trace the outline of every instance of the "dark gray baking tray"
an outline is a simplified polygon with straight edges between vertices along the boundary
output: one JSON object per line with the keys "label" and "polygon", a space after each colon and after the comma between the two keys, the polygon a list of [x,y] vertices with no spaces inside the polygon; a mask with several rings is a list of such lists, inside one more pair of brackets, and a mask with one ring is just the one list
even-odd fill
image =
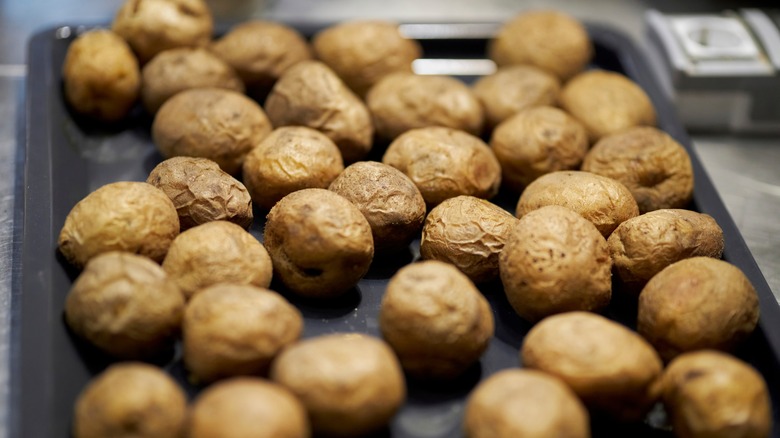
{"label": "dark gray baking tray", "polygon": [[[69,436],[73,401],[91,377],[111,362],[69,334],[62,317],[64,299],[77,273],[57,256],[56,239],[67,214],[75,203],[99,186],[116,180],[142,180],[160,159],[149,137],[150,118],[139,111],[120,126],[101,126],[73,116],[62,102],[60,70],[68,45],[81,28],[65,26],[39,32],[30,40],[26,108],[26,158],[17,197],[23,201],[23,221],[17,221],[21,236],[16,257],[21,257],[21,270],[14,280],[17,293],[13,302],[11,436],[28,438]],[[759,328],[737,354],[760,369],[772,390],[775,423],[774,436],[779,436],[780,376],[780,309],[742,238],[696,156],[671,104],[665,99],[644,58],[627,37],[608,28],[592,24],[588,28],[596,49],[593,66],[621,72],[638,82],[652,99],[658,114],[659,126],[684,145],[691,156],[696,178],[694,200],[689,208],[712,215],[724,230],[726,241],[724,259],[743,269],[758,291],[762,314]],[[504,298],[499,281],[482,287],[495,312],[497,333],[483,359],[460,379],[446,384],[408,381],[409,399],[390,426],[377,435],[391,437],[459,437],[465,397],[479,380],[503,368],[519,366],[518,350],[530,325],[516,316]],[[419,257],[418,242],[413,243],[408,254],[388,259],[376,259],[369,274],[345,298],[325,304],[294,298],[276,283],[271,286],[286,295],[305,314],[305,337],[335,331],[358,331],[378,335],[377,312],[387,280],[401,266]],[[439,24],[432,26],[410,26],[410,32],[419,37],[428,58],[484,58],[487,39],[496,28],[496,24],[451,25]],[[644,423],[621,425],[599,418],[593,419],[594,436],[671,436],[671,432]],[[617,294],[605,314],[629,326],[635,325],[635,303]],[[186,384],[180,361],[173,359],[161,363],[194,397],[199,389]],[[512,210],[518,195],[502,193],[495,202]],[[252,233],[261,238],[263,212],[256,211]],[[324,26],[304,25],[296,26],[307,36]]]}

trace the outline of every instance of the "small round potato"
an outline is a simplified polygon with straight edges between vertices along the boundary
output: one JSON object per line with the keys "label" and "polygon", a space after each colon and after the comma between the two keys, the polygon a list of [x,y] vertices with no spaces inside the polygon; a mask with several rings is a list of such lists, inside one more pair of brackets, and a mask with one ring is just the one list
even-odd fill
{"label": "small round potato", "polygon": [[750,335],[756,327],[759,317],[759,307],[757,294],[749,280],[740,269],[724,261],[708,257],[693,257],[671,264],[653,277],[642,290],[639,297],[637,329],[658,351],[663,358],[668,361],[684,352],[708,348],[729,351]]}
{"label": "small round potato", "polygon": [[516,210],[516,215],[521,218],[526,214],[541,207],[549,205],[559,205],[573,210],[593,223],[606,239],[618,225],[624,221],[639,215],[639,210],[637,204],[630,191],[622,184],[615,180],[588,172],[574,171],[556,171],[541,176],[528,185],[519,199]]}
{"label": "small round potato", "polygon": [[481,102],[485,111],[485,123],[491,129],[515,114],[529,108],[556,104],[560,88],[560,83],[556,77],[530,65],[518,65],[499,69],[496,73],[483,77],[476,82],[473,87],[474,92]]}
{"label": "small round potato", "polygon": [[188,299],[205,287],[220,283],[250,284],[264,289],[270,285],[273,269],[270,257],[264,246],[252,235],[236,224],[224,221],[213,221],[192,228],[182,233],[174,240],[164,261],[162,267],[180,287]]}
{"label": "small round potato", "polygon": [[518,437],[533,438],[562,437],[577,438],[590,438],[589,414],[575,393],[560,380],[550,375],[534,370],[518,369],[500,371],[481,382],[473,391],[468,400],[465,413],[464,429],[466,438],[514,438]]}
{"label": "small round potato", "polygon": [[589,147],[587,132],[581,123],[560,109],[549,107],[538,107],[525,110],[507,119],[494,130],[489,144],[501,165],[503,182],[513,190],[520,192],[529,184],[542,175],[556,171],[579,169]]}
{"label": "small round potato", "polygon": [[460,375],[479,359],[487,348],[494,331],[493,315],[489,304],[472,282],[452,265],[439,261],[431,260],[408,265],[397,272],[390,280],[382,300],[379,317],[380,329],[384,338],[396,353],[404,370],[410,375],[423,379],[451,379]]}
{"label": "small round potato", "polygon": [[374,129],[369,112],[362,100],[353,93],[329,67],[318,61],[302,61],[287,70],[275,84],[265,103],[268,116],[275,127],[294,125],[306,126],[318,130],[327,136],[339,147],[344,161],[350,163],[361,159],[367,155],[372,146]]}
{"label": "small round potato", "polygon": [[189,301],[182,321],[183,343],[183,360],[192,380],[201,383],[210,383],[216,380],[232,376],[247,375],[263,376],[267,374],[271,362],[284,347],[298,340],[302,332],[303,324],[301,313],[278,294],[272,291],[248,285],[220,283],[202,290]]}
{"label": "small round potato", "polygon": [[273,261],[274,270],[286,287],[293,292],[304,296],[325,298],[338,296],[349,290],[365,275],[373,259],[374,249],[370,225],[357,207],[344,197],[324,189],[305,189],[290,194],[278,202],[268,214],[264,232],[264,240]]}
{"label": "small round potato", "polygon": [[392,140],[412,129],[439,126],[462,130],[474,135],[480,135],[483,127],[483,110],[478,99],[471,89],[462,82],[451,77],[419,75],[399,72],[384,77],[367,93],[366,100],[378,135],[387,140]]}
{"label": "small round potato", "polygon": [[152,138],[160,153],[167,158],[178,156],[189,156],[207,158],[217,162],[222,170],[234,175],[239,172],[247,154],[271,132],[271,124],[260,106],[245,96],[233,91],[213,88],[187,90],[178,94],[165,103],[155,117],[152,127]]}
{"label": "small round potato", "polygon": [[657,382],[662,372],[662,362],[653,348],[636,333],[621,325],[596,314],[585,312],[570,312],[545,318],[532,328],[526,336],[521,351],[521,361],[525,367],[542,371],[562,379],[590,409],[607,414],[624,421],[641,420],[660,395]]}
{"label": "small round potato", "polygon": [[499,256],[513,228],[518,220],[505,210],[487,201],[471,196],[459,196],[444,201],[429,212],[423,227],[420,248],[420,253],[423,258],[443,261],[452,264],[465,274],[473,281],[477,283],[489,281],[497,277],[499,272]]}
{"label": "small round potato", "polygon": [[684,438],[727,437],[762,438],[770,436],[772,429],[772,409],[766,383],[760,374],[748,364],[730,355],[710,350],[705,350],[681,355],[670,363],[664,373],[662,381],[664,405],[671,418],[675,435]]}
{"label": "small round potato", "polygon": [[391,143],[383,157],[382,162],[399,170],[410,178],[416,184],[427,204],[434,206],[449,198],[461,195],[468,195],[480,198],[489,199],[497,194],[501,180],[501,172],[500,165],[488,146],[479,138],[462,131],[443,127],[429,127],[408,131]]}
{"label": "small round potato", "polygon": [[505,246],[499,257],[500,276],[508,299],[515,311],[522,317],[533,322],[552,314],[575,310],[595,311],[605,307],[610,302],[612,286],[611,279],[611,261],[606,240],[591,223],[573,211],[559,206],[546,206],[527,214],[509,231]]}
{"label": "small round potato", "polygon": [[327,188],[331,183],[344,169],[341,153],[333,141],[324,134],[313,129],[301,126],[279,127],[259,143],[247,156],[243,165],[243,178],[255,203],[268,211],[283,197],[295,191],[307,188]]}
{"label": "small round potato", "polygon": [[65,98],[75,111],[101,121],[112,122],[123,119],[131,111],[139,96],[141,85],[141,77],[138,63],[130,48],[122,38],[109,30],[93,30],[80,35],[68,48],[62,70]]}
{"label": "small round potato", "polygon": [[684,148],[666,133],[654,127],[637,127],[604,137],[588,152],[581,169],[620,181],[629,189],[636,200],[641,213],[662,209],[683,208],[690,202],[693,193],[694,179],[690,157]]}
{"label": "small round potato", "polygon": [[170,245],[179,232],[179,221],[175,206],[165,193],[150,184],[139,182],[115,182],[103,186],[88,195],[76,204],[68,214],[58,239],[59,250],[68,262],[79,268],[83,267],[89,259],[101,253],[111,251],[125,251],[149,257],[158,263],[164,259]]}
{"label": "small round potato", "polygon": [[309,438],[311,434],[306,411],[300,401],[282,386],[258,378],[241,377],[214,384],[209,387],[198,396],[190,410],[187,432],[187,438]]}
{"label": "small round potato", "polygon": [[341,334],[337,333],[304,340],[285,349],[273,363],[271,373],[272,380],[286,387],[299,398],[307,410],[314,434],[326,436],[352,437],[363,436],[387,424],[405,400],[406,391],[404,377],[398,361],[389,346],[379,339],[356,333]]}
{"label": "small round potato", "polygon": [[187,415],[187,398],[174,380],[157,367],[141,363],[115,363],[89,383],[76,400],[73,424],[73,438],[140,437],[179,437],[184,435]]}
{"label": "small round potato", "polygon": [[177,210],[182,231],[201,224],[217,220],[223,220],[235,223],[244,228],[248,228],[253,222],[252,202],[249,193],[242,183],[220,169],[217,163],[209,159],[189,157],[175,157],[164,161],[156,166],[147,178],[147,182],[160,189],[172,200]]}

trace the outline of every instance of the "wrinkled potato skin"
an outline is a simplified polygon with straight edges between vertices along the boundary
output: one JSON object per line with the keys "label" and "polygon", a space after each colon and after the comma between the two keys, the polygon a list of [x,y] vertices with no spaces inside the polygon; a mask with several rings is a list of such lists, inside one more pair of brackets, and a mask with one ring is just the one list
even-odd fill
{"label": "wrinkled potato skin", "polygon": [[384,338],[396,353],[404,370],[410,375],[423,379],[450,379],[459,376],[483,355],[494,333],[494,323],[492,311],[487,301],[469,279],[453,266],[443,262],[432,260],[412,264],[400,269],[390,280],[382,300],[379,318],[380,329]]}
{"label": "wrinkled potato skin", "polygon": [[319,61],[303,61],[288,69],[275,84],[265,103],[265,109],[274,127],[297,125],[309,127],[324,133],[338,146],[345,162],[349,163],[360,160],[367,155],[372,146],[374,129],[369,112],[365,105],[341,80],[329,67]]}
{"label": "wrinkled potato skin", "polygon": [[559,205],[573,210],[592,222],[606,239],[618,225],[624,221],[639,215],[639,210],[637,204],[630,191],[622,184],[615,180],[588,172],[576,171],[556,171],[541,176],[528,185],[519,199],[516,210],[516,216],[521,218],[526,214],[541,207],[549,205]]}
{"label": "wrinkled potato skin", "polygon": [[611,300],[611,262],[606,241],[591,223],[569,209],[558,206],[546,206],[525,215],[509,232],[505,246],[499,257],[499,271],[506,295],[511,305],[520,316],[533,322],[552,314],[575,310],[595,311],[605,307]]}
{"label": "wrinkled potato skin", "polygon": [[297,396],[307,409],[314,434],[325,436],[354,437],[362,436],[387,424],[405,400],[406,392],[404,377],[397,359],[388,345],[379,339],[356,333],[341,334],[337,333],[304,340],[285,349],[273,363],[271,373],[272,380],[286,387]]}
{"label": "wrinkled potato skin", "polygon": [[187,438],[309,438],[311,433],[304,406],[290,392],[281,386],[258,378],[238,377],[212,385],[201,393],[192,406],[188,421]]}
{"label": "wrinkled potato skin", "polygon": [[58,239],[59,249],[68,262],[77,267],[81,268],[93,257],[101,253],[111,251],[125,251],[146,256],[159,263],[163,260],[171,243],[179,233],[179,219],[172,201],[160,190],[149,184],[140,182],[117,182],[105,185],[94,191],[78,202],[68,214]]}
{"label": "wrinkled potato skin", "polygon": [[68,102],[77,112],[103,121],[112,122],[123,119],[132,109],[139,96],[141,85],[141,77],[138,63],[130,48],[124,40],[109,30],[94,30],[81,34],[68,48],[62,70],[65,96]]}
{"label": "wrinkled potato skin", "polygon": [[204,288],[220,283],[250,284],[264,289],[270,285],[273,269],[270,257],[264,246],[253,236],[238,225],[224,221],[213,221],[192,228],[182,233],[172,244],[167,256],[163,262],[162,267],[180,287],[188,299]]}
{"label": "wrinkled potato skin", "polygon": [[303,296],[326,298],[341,295],[351,288],[365,275],[373,259],[374,249],[370,225],[360,211],[344,197],[323,189],[305,189],[290,194],[277,203],[268,214],[264,232],[264,240],[273,261],[274,270],[288,289]]}
{"label": "wrinkled potato skin", "polygon": [[549,317],[535,325],[526,336],[521,351],[521,361],[526,368],[537,369],[562,379],[590,409],[605,413],[622,421],[634,421],[642,419],[661,394],[657,382],[662,372],[662,362],[653,348],[636,333],[621,325],[596,314],[585,312],[572,312]]}
{"label": "wrinkled potato skin", "polygon": [[216,162],[205,158],[185,157],[175,157],[164,161],[156,166],[147,178],[147,182],[163,191],[173,202],[178,214],[182,231],[201,224],[217,220],[223,220],[235,223],[245,229],[251,225],[253,220],[252,202],[249,193],[243,184],[222,170]]}
{"label": "wrinkled potato skin", "polygon": [[277,128],[248,154],[243,166],[243,178],[255,203],[268,211],[283,197],[295,191],[307,188],[327,188],[331,183],[344,169],[341,153],[335,143],[322,133],[310,128],[299,126]]}
{"label": "wrinkled potato skin", "polygon": [[499,268],[499,256],[514,226],[519,221],[505,210],[487,201],[470,196],[459,196],[444,201],[430,211],[423,227],[420,248],[421,258],[438,260],[452,264],[476,283],[490,281],[498,276]]}
{"label": "wrinkled potato skin", "polygon": [[266,376],[272,359],[285,347],[298,340],[302,332],[303,324],[301,313],[278,294],[272,291],[251,286],[222,283],[203,289],[191,299],[184,314],[182,329],[183,335],[183,360],[192,380],[201,383],[209,383],[226,377],[244,375]]}
{"label": "wrinkled potato skin", "polygon": [[589,414],[575,393],[560,380],[539,371],[523,369],[510,369],[498,372],[484,380],[474,389],[467,402],[465,414],[464,429],[466,438],[513,438],[517,437],[534,438],[563,437],[576,438],[590,438],[590,425]]}
{"label": "wrinkled potato skin", "polygon": [[185,394],[169,376],[157,367],[141,363],[126,362],[112,365],[89,383],[77,399],[74,412],[73,431],[74,438],[141,437],[182,437],[184,433],[187,413],[187,400]]}
{"label": "wrinkled potato skin", "polygon": [[540,176],[555,171],[578,170],[589,149],[589,144],[586,130],[578,121],[560,109],[549,107],[538,107],[525,110],[507,119],[495,129],[490,140],[490,146],[501,165],[503,182],[512,189],[519,192]]}
{"label": "wrinkled potato skin", "polygon": [[239,172],[247,154],[271,133],[271,124],[260,106],[245,96],[233,91],[210,88],[183,91],[165,103],[155,117],[152,127],[152,138],[160,153],[167,158],[178,156],[190,156],[207,158],[217,162],[222,170],[233,175]]}
{"label": "wrinkled potato skin", "polygon": [[629,189],[636,200],[641,213],[662,209],[685,207],[692,199],[694,184],[693,171],[690,157],[684,148],[666,133],[654,127],[637,127],[602,138],[589,152],[583,161],[582,170],[612,178],[621,182]]}
{"label": "wrinkled potato skin", "polygon": [[488,146],[480,139],[465,132],[443,127],[431,127],[411,130],[403,134],[390,144],[381,161],[399,170],[410,178],[418,188],[427,204],[435,206],[445,200],[460,195],[468,195],[486,199],[490,199],[497,194],[501,180],[501,172],[500,165]]}
{"label": "wrinkled potato skin", "polygon": [[653,277],[642,290],[639,297],[637,331],[651,343],[665,360],[670,360],[682,353],[693,350],[709,348],[728,351],[732,349],[750,335],[756,327],[760,314],[757,294],[747,277],[736,267],[724,261],[708,257],[694,257],[677,262],[667,267]]}
{"label": "wrinkled potato skin", "polygon": [[556,77],[530,65],[518,65],[499,69],[496,73],[483,77],[476,82],[473,87],[474,92],[481,102],[485,111],[485,121],[487,127],[492,128],[514,115],[526,109],[535,107],[555,105],[560,91],[560,83]]}
{"label": "wrinkled potato skin", "polygon": [[376,252],[390,252],[408,247],[409,243],[417,236],[422,226],[426,211],[426,204],[420,192],[411,179],[393,167],[380,163],[367,161],[355,163],[346,168],[329,186],[329,190],[343,196],[355,205],[366,218],[371,228]]}
{"label": "wrinkled potato skin", "polygon": [[682,354],[669,364],[663,376],[663,402],[671,417],[675,435],[682,438],[727,438],[731,437],[758,438],[770,437],[772,429],[772,409],[766,383],[760,374],[748,364],[730,355],[710,350]]}

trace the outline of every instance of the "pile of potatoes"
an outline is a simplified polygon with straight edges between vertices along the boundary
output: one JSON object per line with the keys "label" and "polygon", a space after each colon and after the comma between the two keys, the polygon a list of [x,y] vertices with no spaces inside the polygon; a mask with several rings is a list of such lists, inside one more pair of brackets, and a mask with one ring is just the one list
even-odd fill
{"label": "pile of potatoes", "polygon": [[[104,123],[120,122],[143,110],[152,116],[151,138],[164,159],[143,182],[116,182],[101,187],[76,204],[66,218],[57,243],[65,261],[81,271],[66,298],[65,323],[76,336],[116,362],[85,387],[74,408],[73,433],[76,438],[116,436],[261,437],[362,436],[385,428],[405,403],[408,382],[454,381],[476,365],[496,334],[495,312],[481,291],[502,290],[516,315],[534,325],[523,341],[518,362],[478,383],[465,404],[462,425],[466,437],[590,437],[592,415],[622,422],[642,421],[660,401],[677,436],[769,436],[772,412],[765,382],[751,366],[729,354],[751,335],[760,317],[756,292],[741,270],[722,260],[723,232],[712,217],[690,210],[694,176],[687,150],[657,127],[652,101],[636,83],[617,73],[587,68],[594,50],[583,24],[558,11],[526,11],[504,24],[490,42],[487,55],[498,69],[470,86],[451,77],[415,75],[411,63],[423,55],[420,44],[401,35],[397,24],[357,20],[328,27],[308,40],[290,26],[266,21],[246,21],[214,41],[212,17],[202,0],[134,0],[122,6],[110,28],[84,32],[71,43],[63,67],[64,99],[75,114]],[[288,298],[321,304],[350,293],[376,263],[409,256],[411,241],[420,238],[420,260],[403,267],[390,277],[377,316],[381,338],[357,333],[336,333],[303,339],[304,317]],[[191,404],[179,384],[155,364],[178,346],[189,382],[202,390]],[[601,316],[616,293],[637,302],[637,332]],[[514,214],[489,201],[500,192],[514,204]],[[247,230],[262,223],[261,241]]]}

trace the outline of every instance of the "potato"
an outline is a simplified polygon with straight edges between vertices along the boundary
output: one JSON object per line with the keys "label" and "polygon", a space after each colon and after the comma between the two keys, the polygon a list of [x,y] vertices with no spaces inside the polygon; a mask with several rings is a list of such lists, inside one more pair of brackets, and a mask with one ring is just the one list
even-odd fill
{"label": "potato", "polygon": [[427,76],[398,72],[386,76],[373,86],[366,96],[366,101],[378,135],[387,140],[392,140],[409,130],[434,126],[440,126],[462,130],[474,135],[480,135],[483,127],[483,110],[479,101],[471,89],[459,80],[444,76]]}
{"label": "potato", "polygon": [[411,130],[400,136],[390,144],[383,157],[382,162],[399,170],[410,178],[416,184],[427,204],[434,206],[449,198],[461,195],[468,195],[480,198],[489,199],[497,194],[501,179],[500,165],[488,146],[479,138],[462,131],[441,127],[431,127]]}
{"label": "potato", "polygon": [[131,252],[148,257],[160,263],[165,256],[172,241],[179,234],[179,222],[176,210],[171,200],[160,190],[149,184],[140,182],[115,182],[103,186],[88,195],[76,204],[68,214],[58,239],[59,250],[68,262],[79,268],[83,267],[89,259],[101,253],[115,250]]}
{"label": "potato", "polygon": [[302,61],[288,69],[275,84],[265,103],[265,109],[274,127],[294,125],[308,126],[325,134],[339,147],[344,161],[349,163],[362,159],[371,150],[374,130],[368,110],[364,104],[338,77],[331,69],[321,62],[313,61]]}
{"label": "potato", "polygon": [[172,98],[163,105],[155,117],[152,127],[152,139],[163,157],[188,156],[207,158],[217,162],[222,170],[234,175],[239,172],[248,153],[270,134],[272,127],[261,107],[249,98],[233,91],[213,88],[204,88],[183,91]]}
{"label": "potato", "polygon": [[398,271],[390,280],[382,300],[379,316],[380,329],[384,338],[396,353],[404,370],[410,375],[422,379],[452,379],[462,374],[483,355],[494,333],[493,315],[489,304],[472,282],[452,265],[439,261],[431,260],[408,265]]}
{"label": "potato", "polygon": [[499,256],[513,228],[518,221],[507,211],[487,201],[470,196],[460,196],[446,200],[431,210],[425,221],[422,232],[420,251],[422,258],[438,260],[452,264],[476,283],[490,281],[498,276],[499,268]]}
{"label": "potato", "polygon": [[98,438],[131,436],[144,437],[179,437],[184,435],[187,410],[187,402],[185,394],[172,379],[159,368],[147,364],[130,362],[113,364],[90,382],[76,400],[72,430],[74,438]]}
{"label": "potato", "polygon": [[248,191],[242,183],[220,169],[217,163],[209,159],[189,157],[175,157],[164,161],[156,166],[147,178],[147,182],[163,191],[173,202],[178,214],[182,231],[201,224],[217,220],[223,220],[235,223],[244,228],[248,228],[253,220],[252,201]]}
{"label": "potato", "polygon": [[590,438],[589,414],[575,393],[560,380],[550,375],[535,370],[517,369],[508,369],[496,373],[479,383],[468,398],[465,414],[464,429],[466,438],[513,438],[517,437],[538,438],[556,437]]}
{"label": "potato", "polygon": [[751,283],[740,269],[724,261],[708,257],[693,257],[671,264],[653,277],[642,290],[639,297],[637,331],[655,346],[661,356],[668,361],[684,352],[703,349],[731,350],[753,332],[759,319],[759,307],[757,294]]}
{"label": "potato", "polygon": [[690,157],[684,148],[666,133],[654,127],[635,127],[603,138],[590,150],[584,160],[582,170],[612,178],[621,182],[629,189],[636,200],[641,213],[662,209],[685,207],[692,199],[694,184],[694,177]]}
{"label": "potato", "polygon": [[570,312],[546,318],[533,327],[526,336],[521,351],[521,361],[525,367],[546,372],[563,380],[592,411],[605,413],[621,421],[635,421],[643,418],[659,396],[658,380],[662,371],[662,362],[653,348],[636,333],[621,325],[598,315],[586,312]]}
{"label": "potato", "polygon": [[64,92],[67,102],[77,112],[101,121],[110,122],[119,121],[128,115],[138,99],[141,86],[141,80],[138,62],[126,42],[113,32],[106,30],[92,30],[81,35],[68,47],[62,69]]}
{"label": "potato", "polygon": [[603,308],[610,302],[612,285],[611,280],[611,262],[606,241],[594,226],[575,212],[561,206],[545,206],[523,216],[517,224],[509,230],[504,248],[499,257],[499,270],[504,290],[513,309],[524,319],[534,322],[552,314],[575,310],[595,311]]}
{"label": "potato", "polygon": [[192,406],[189,416],[187,434],[187,438],[210,438],[214,437],[229,438],[309,438],[311,434],[305,409],[298,399],[282,386],[258,378],[241,377],[214,384],[199,395]]}
{"label": "potato", "polygon": [[473,91],[482,104],[485,111],[485,120],[487,127],[491,129],[512,116],[528,108],[551,105],[555,105],[560,89],[560,83],[556,77],[530,65],[518,65],[498,69],[494,74],[482,77],[473,86]]}
{"label": "potato", "polygon": [[592,57],[593,49],[587,31],[582,24],[572,17],[557,11],[539,10],[521,13],[504,24],[490,43],[488,49],[488,56],[500,67],[509,65],[528,64],[541,68],[557,76],[560,80],[565,81],[584,69]]}
{"label": "potato", "polygon": [[502,181],[510,188],[519,192],[537,178],[550,172],[566,170],[578,170],[588,151],[589,145],[586,129],[579,122],[560,109],[542,106],[522,111],[507,119],[494,130],[489,143],[502,168]]}
{"label": "potato", "polygon": [[624,221],[639,215],[638,206],[631,193],[624,185],[615,180],[588,172],[574,171],[556,171],[541,176],[528,185],[519,199],[516,210],[516,216],[521,218],[526,214],[541,207],[549,205],[559,205],[573,210],[593,223],[605,238],[609,237],[613,230]]}
{"label": "potato", "polygon": [[727,354],[710,350],[705,350],[697,352],[686,353],[673,360],[668,366],[663,376],[663,402],[671,418],[675,435],[684,438],[711,437],[730,437],[761,438],[770,436],[772,429],[772,409],[766,383],[760,374],[748,364]]}
{"label": "potato", "polygon": [[301,126],[279,127],[259,143],[247,156],[243,166],[243,178],[255,203],[268,211],[282,198],[292,192],[306,188],[327,188],[331,183],[344,169],[341,153],[333,141],[324,134],[313,129]]}
{"label": "potato", "polygon": [[182,326],[183,338],[183,360],[192,380],[199,383],[209,383],[222,378],[243,375],[266,375],[273,359],[284,347],[298,340],[302,332],[303,324],[301,313],[281,296],[272,291],[248,285],[221,283],[203,289],[190,300],[185,311]]}
{"label": "potato", "polygon": [[404,402],[406,391],[403,374],[396,358],[389,346],[379,339],[356,333],[337,333],[304,340],[285,349],[273,363],[271,373],[272,380],[286,387],[299,398],[307,410],[313,431],[316,435],[347,437],[363,436],[386,425]]}
{"label": "potato", "polygon": [[174,240],[166,257],[162,264],[163,268],[179,286],[188,299],[206,287],[219,283],[250,284],[264,289],[270,285],[273,269],[270,257],[264,246],[253,236],[236,224],[224,221],[213,221],[192,228],[182,233]]}

